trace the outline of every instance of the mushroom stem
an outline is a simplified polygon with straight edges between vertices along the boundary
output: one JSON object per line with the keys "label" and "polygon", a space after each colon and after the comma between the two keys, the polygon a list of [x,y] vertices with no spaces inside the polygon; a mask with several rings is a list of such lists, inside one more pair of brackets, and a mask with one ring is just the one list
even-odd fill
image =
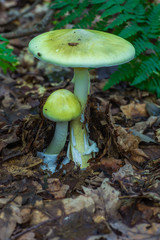
{"label": "mushroom stem", "polygon": [[51,142],[47,148],[45,152],[47,154],[59,154],[60,152],[63,148],[65,144],[67,136],[68,130],[68,123],[67,121],[65,122],[58,122],[57,121],[56,126],[53,138]]}
{"label": "mushroom stem", "polygon": [[71,121],[70,126],[70,153],[71,159],[76,163],[74,164],[81,165],[79,166],[83,169],[88,167],[86,166],[90,165],[87,163],[90,158],[92,158],[92,154],[89,152],[90,153],[86,153],[90,146],[89,146],[87,134],[85,127],[80,121],[81,118],[79,117],[76,119]]}
{"label": "mushroom stem", "polygon": [[85,107],[87,102],[88,92],[88,87],[90,82],[90,78],[89,74],[88,69],[84,68],[74,68],[74,80],[75,84],[74,89],[74,93],[78,98],[82,106],[82,111]]}
{"label": "mushroom stem", "polygon": [[95,143],[90,146],[88,134],[84,125],[82,122],[84,116],[83,116],[87,101],[89,90],[90,82],[90,78],[89,74],[88,69],[84,68],[74,68],[74,82],[75,84],[74,89],[74,93],[78,98],[82,106],[82,115],[74,120],[71,121],[70,128],[70,154],[72,159],[75,163],[80,165],[81,168],[86,168],[89,164],[87,163],[89,159],[93,157],[93,153],[98,151]]}

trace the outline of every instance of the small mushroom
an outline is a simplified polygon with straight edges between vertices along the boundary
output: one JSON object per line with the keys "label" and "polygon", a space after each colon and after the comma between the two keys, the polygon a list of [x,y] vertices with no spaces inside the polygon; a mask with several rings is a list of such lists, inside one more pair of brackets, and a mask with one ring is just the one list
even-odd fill
{"label": "small mushroom", "polygon": [[[90,79],[89,75],[88,68],[106,67],[118,65],[125,63],[133,59],[135,54],[135,50],[131,43],[119,37],[112,34],[100,31],[93,30],[79,29],[64,29],[60,30],[56,30],[41,34],[30,41],[29,46],[30,51],[34,54],[37,58],[47,62],[66,67],[74,67],[74,93],[78,98],[82,106],[82,110],[84,111],[86,104],[89,90],[88,89],[90,85]],[[82,123],[83,113],[81,118],[76,119],[71,122],[70,132],[71,140],[70,147],[72,159],[76,162],[80,164],[81,168],[84,168],[88,165],[87,162],[93,156],[94,152],[98,151],[96,144],[91,142],[88,136],[87,132]]]}
{"label": "small mushroom", "polygon": [[81,113],[81,106],[77,98],[73,93],[69,91],[64,89],[59,89],[61,90],[57,90],[50,95],[47,100],[43,107],[43,115],[48,119],[52,121],[56,122],[56,126],[53,138],[50,144],[47,148],[45,152],[45,154],[59,154],[60,152],[63,148],[65,144],[68,132],[68,122],[78,117]]}

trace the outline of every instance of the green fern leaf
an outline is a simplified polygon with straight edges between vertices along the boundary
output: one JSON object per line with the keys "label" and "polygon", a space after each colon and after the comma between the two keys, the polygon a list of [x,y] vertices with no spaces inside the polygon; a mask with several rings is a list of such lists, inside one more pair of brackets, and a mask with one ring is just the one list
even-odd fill
{"label": "green fern leaf", "polygon": [[158,42],[156,43],[154,49],[158,56],[159,55],[160,57],[160,41],[156,41]]}
{"label": "green fern leaf", "polygon": [[61,1],[57,0],[52,4],[51,3],[51,8],[55,9],[59,9],[66,6],[66,5],[70,4],[70,1],[65,1],[59,0]]}
{"label": "green fern leaf", "polygon": [[67,12],[71,11],[75,8],[76,8],[77,5],[75,4],[72,4],[68,5],[64,8],[58,13],[57,12],[56,18],[58,18],[64,16]]}
{"label": "green fern leaf", "polygon": [[91,25],[95,18],[96,10],[96,9],[91,10],[93,11],[88,12],[88,14],[84,14],[84,15],[81,19],[79,23],[75,24],[75,27],[78,28],[88,28],[90,25],[91,27]]}
{"label": "green fern leaf", "polygon": [[150,77],[152,73],[154,73],[158,71],[160,71],[160,65],[159,58],[156,56],[152,56],[150,57],[146,59],[148,60],[143,61],[138,70],[137,71],[137,75],[138,75],[134,80],[132,83],[132,85],[136,85],[139,84],[144,81]]}
{"label": "green fern leaf", "polygon": [[144,23],[145,22],[146,24],[146,16],[145,18],[146,11],[145,7],[141,4],[140,4],[138,5],[137,6],[135,10],[134,9],[135,18],[135,22],[138,23]]}
{"label": "green fern leaf", "polygon": [[159,36],[160,32],[160,4],[155,6],[154,7],[152,11],[151,11],[149,16],[148,17],[148,24],[150,27],[151,34],[152,33],[157,33]]}
{"label": "green fern leaf", "polygon": [[0,38],[0,68],[4,71],[2,72],[6,73],[8,69],[12,71],[15,70],[15,64],[17,63],[17,59],[16,58],[12,53],[13,49],[8,48],[8,46],[7,46],[9,42],[9,40],[4,38],[1,35]]}
{"label": "green fern leaf", "polygon": [[92,4],[99,4],[107,1],[105,0],[92,0]]}
{"label": "green fern leaf", "polygon": [[123,13],[121,14],[114,20],[105,28],[104,29],[105,31],[109,29],[111,29],[122,24],[128,20],[133,18],[132,15],[131,15],[127,13]]}
{"label": "green fern leaf", "polygon": [[105,3],[100,6],[97,10],[99,11],[107,9],[111,7],[112,6],[116,5],[117,3],[117,5],[122,4],[126,1],[124,0],[111,0],[106,2],[105,0]]}
{"label": "green fern leaf", "polygon": [[139,5],[140,1],[141,0],[135,0],[133,1],[130,0],[126,1],[126,2],[124,6],[125,11],[128,12],[133,13],[133,9]]}
{"label": "green fern leaf", "polygon": [[117,4],[118,5],[115,5],[112,7],[104,11],[102,15],[101,14],[101,18],[104,18],[118,13],[122,12],[123,8],[123,6],[121,6]]}
{"label": "green fern leaf", "polygon": [[131,23],[119,33],[119,36],[123,38],[129,38],[131,36],[135,35],[137,32],[142,31],[142,28],[135,23]]}
{"label": "green fern leaf", "polygon": [[126,81],[128,79],[132,78],[134,75],[134,70],[131,65],[130,63],[125,63],[127,64],[121,65],[119,66],[117,71],[113,73],[108,81],[105,85],[103,89],[104,90],[106,90],[110,88],[110,87],[119,83],[122,81]]}
{"label": "green fern leaf", "polygon": [[138,56],[147,49],[151,49],[153,50],[155,49],[155,45],[150,42],[149,42],[147,38],[145,39],[142,37],[140,37],[136,39],[133,43],[134,46],[136,50],[136,57]]}

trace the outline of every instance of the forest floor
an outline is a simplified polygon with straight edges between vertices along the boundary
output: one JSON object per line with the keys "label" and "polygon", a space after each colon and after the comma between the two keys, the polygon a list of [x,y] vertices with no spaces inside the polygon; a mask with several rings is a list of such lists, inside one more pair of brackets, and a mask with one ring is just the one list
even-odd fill
{"label": "forest floor", "polygon": [[[27,35],[29,36],[11,37],[10,45],[14,47],[14,53],[18,56],[19,64],[15,72],[10,72],[6,74],[0,73],[0,158],[0,240],[83,240],[140,240],[144,239],[155,240],[160,239],[160,100],[153,94],[133,88],[126,83],[122,83],[106,91],[102,90],[113,68],[90,69],[91,79],[91,90],[85,114],[85,118],[90,130],[90,138],[96,142],[99,148],[99,152],[95,158],[89,160],[90,166],[83,172],[71,162],[53,174],[41,169],[44,160],[37,157],[37,151],[42,152],[48,145],[53,135],[54,124],[42,116],[42,107],[47,97],[55,90],[63,88],[73,91],[73,85],[71,81],[73,74],[72,69],[58,67],[40,62],[29,53],[27,48],[29,41],[38,34]],[[17,18],[9,24],[4,25],[0,27],[2,33],[12,32],[16,35],[16,29],[23,25],[23,30],[33,26],[36,22],[40,21],[47,10],[42,3],[38,3],[29,13]],[[1,13],[4,22],[20,11],[26,10],[34,1],[13,1],[0,2]],[[66,155],[67,144],[58,157],[59,164]],[[46,30],[52,29],[50,25]]]}

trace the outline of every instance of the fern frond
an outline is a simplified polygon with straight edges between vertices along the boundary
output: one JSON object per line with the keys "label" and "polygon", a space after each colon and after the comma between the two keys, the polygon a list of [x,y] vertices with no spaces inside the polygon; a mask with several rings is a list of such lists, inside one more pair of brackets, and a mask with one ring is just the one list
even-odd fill
{"label": "fern frond", "polygon": [[125,38],[129,38],[131,36],[135,35],[137,32],[142,31],[142,28],[135,23],[131,23],[119,33],[119,36]]}
{"label": "fern frond", "polygon": [[92,0],[92,4],[99,4],[107,1],[105,0]]}
{"label": "fern frond", "polygon": [[115,4],[119,5],[124,3],[126,1],[124,0],[112,0],[108,1],[106,3],[106,0],[104,4],[103,4],[97,9],[98,11],[105,10],[111,7],[112,6],[116,5]]}
{"label": "fern frond", "polygon": [[105,10],[109,8],[115,4],[114,1],[110,1],[106,2],[97,9],[98,11]]}
{"label": "fern frond", "polygon": [[134,9],[135,18],[135,22],[138,23],[142,23],[146,22],[146,18],[145,13],[146,15],[146,10],[144,6],[142,4],[138,4],[140,5],[137,5],[136,9]]}
{"label": "fern frond", "polygon": [[61,0],[57,0],[52,3],[51,4],[51,8],[55,9],[59,9],[64,7],[70,4],[70,0],[63,1]]}
{"label": "fern frond", "polygon": [[89,28],[87,27],[91,26],[92,22],[94,21],[96,12],[96,9],[92,9],[92,11],[90,11],[86,14],[83,14],[85,15],[81,18],[79,23],[75,24],[75,27],[78,28]]}
{"label": "fern frond", "polygon": [[150,27],[151,34],[152,33],[157,33],[158,36],[160,33],[160,4],[155,6],[154,6],[152,11],[150,13],[148,17],[148,24]]}
{"label": "fern frond", "polygon": [[132,85],[136,85],[139,84],[144,81],[151,76],[151,74],[156,72],[159,71],[160,71],[160,65],[159,58],[156,56],[154,55],[148,58],[146,59],[148,60],[143,61],[138,70],[137,71],[137,75],[138,75],[134,80],[132,83]]}
{"label": "fern frond", "polygon": [[8,48],[9,40],[4,38],[1,35],[0,37],[0,69],[2,69],[4,73],[6,73],[8,69],[12,71],[16,70],[15,69],[15,65],[16,67],[17,61],[16,56],[15,56],[12,54],[13,50],[14,49]]}
{"label": "fern frond", "polygon": [[104,90],[106,90],[110,88],[110,87],[119,83],[122,81],[126,81],[126,79],[129,79],[133,77],[134,75],[134,70],[130,63],[125,63],[127,64],[121,65],[119,66],[117,71],[114,72],[111,76],[107,83],[105,85],[103,89]]}
{"label": "fern frond", "polygon": [[141,0],[135,0],[133,1],[130,0],[126,1],[126,2],[124,6],[125,11],[127,12],[134,13],[133,9],[139,5],[140,1]]}
{"label": "fern frond", "polygon": [[142,37],[140,37],[136,39],[133,43],[134,46],[136,50],[136,57],[138,56],[147,49],[151,49],[153,50],[155,49],[155,45],[148,41],[149,40],[145,38],[145,39]]}
{"label": "fern frond", "polygon": [[155,43],[155,48],[154,48],[156,53],[158,53],[156,54],[160,56],[160,41],[157,41],[156,45]]}
{"label": "fern frond", "polygon": [[121,6],[118,4],[116,5],[115,5],[111,7],[110,8],[105,10],[101,16],[101,18],[103,18],[114,15],[115,14],[122,12],[123,8],[123,6]]}
{"label": "fern frond", "polygon": [[130,14],[126,13],[123,13],[121,14],[115,19],[106,27],[104,29],[105,31],[109,29],[111,29],[117,26],[119,26],[128,20],[133,18]]}
{"label": "fern frond", "polygon": [[60,11],[59,12],[58,14],[57,12],[56,18],[63,17],[67,12],[71,11],[76,8],[77,5],[75,4],[70,4],[68,5]]}
{"label": "fern frond", "polygon": [[59,29],[72,22],[77,16],[72,14],[73,15],[70,15],[66,16],[63,20],[56,24],[57,25],[53,28],[55,29]]}

